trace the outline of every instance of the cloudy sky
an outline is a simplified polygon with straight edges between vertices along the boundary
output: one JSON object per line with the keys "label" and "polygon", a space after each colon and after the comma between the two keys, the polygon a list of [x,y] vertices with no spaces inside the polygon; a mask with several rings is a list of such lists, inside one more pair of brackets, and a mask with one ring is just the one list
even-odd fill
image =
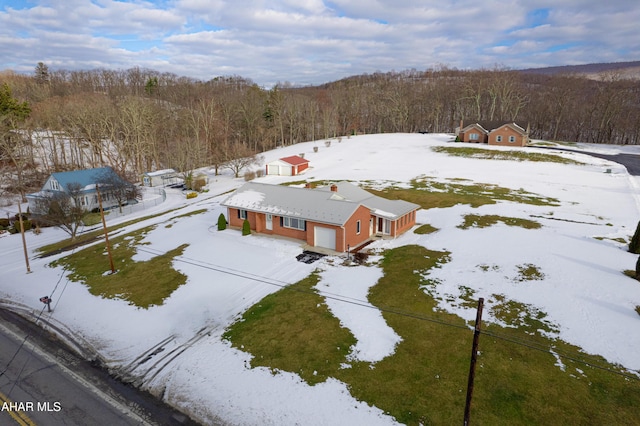
{"label": "cloudy sky", "polygon": [[464,69],[499,66],[519,68],[640,60],[640,3],[635,0],[235,0],[0,0],[0,70],[8,69],[31,74],[39,61],[54,69],[125,69],[137,66],[205,80],[222,75],[239,75],[267,87],[279,82],[303,85],[324,83],[357,74],[415,69],[422,70],[442,65]]}

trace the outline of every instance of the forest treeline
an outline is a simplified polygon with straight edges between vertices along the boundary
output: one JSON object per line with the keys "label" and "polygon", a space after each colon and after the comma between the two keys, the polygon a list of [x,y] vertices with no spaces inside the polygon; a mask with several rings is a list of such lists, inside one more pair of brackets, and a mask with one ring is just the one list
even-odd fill
{"label": "forest treeline", "polygon": [[33,151],[48,152],[37,166],[46,172],[92,166],[110,165],[122,173],[139,174],[153,169],[172,168],[182,171],[204,166],[220,167],[233,158],[244,157],[279,146],[358,133],[407,132],[453,132],[462,119],[465,124],[481,120],[514,121],[530,129],[530,137],[537,139],[599,143],[640,144],[640,81],[623,79],[613,71],[596,81],[575,75],[541,75],[498,68],[468,71],[445,68],[361,75],[318,86],[302,87],[280,84],[268,89],[260,87],[249,79],[237,76],[220,77],[205,81],[139,68],[125,70],[51,71],[40,62],[30,76],[7,71],[0,73],[0,86],[7,84],[13,97],[30,105],[30,115],[16,127],[33,136],[32,160],[39,156]]}

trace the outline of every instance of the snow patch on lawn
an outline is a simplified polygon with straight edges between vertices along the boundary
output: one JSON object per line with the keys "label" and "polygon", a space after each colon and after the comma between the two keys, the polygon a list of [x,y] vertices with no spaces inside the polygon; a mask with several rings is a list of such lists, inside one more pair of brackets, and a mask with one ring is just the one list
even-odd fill
{"label": "snow patch on lawn", "polygon": [[323,295],[330,310],[341,322],[343,327],[347,328],[353,333],[357,340],[357,344],[353,347],[350,356],[355,360],[375,363],[392,354],[396,346],[402,339],[386,323],[380,311],[366,301],[369,290],[383,275],[381,270],[377,267],[334,266],[322,272],[320,281],[315,288]]}

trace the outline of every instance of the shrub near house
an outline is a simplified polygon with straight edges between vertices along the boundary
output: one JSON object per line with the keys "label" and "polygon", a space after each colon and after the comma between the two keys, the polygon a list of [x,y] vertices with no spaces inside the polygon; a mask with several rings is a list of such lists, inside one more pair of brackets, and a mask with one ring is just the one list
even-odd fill
{"label": "shrub near house", "polygon": [[218,231],[221,231],[226,229],[226,225],[227,225],[226,219],[223,213],[221,213],[218,218],[217,225]]}
{"label": "shrub near house", "polygon": [[222,203],[228,210],[229,225],[238,228],[242,227],[245,220],[249,223],[250,229],[258,233],[278,235],[301,240],[310,246],[342,252],[358,247],[375,236],[394,237],[410,229],[415,223],[415,213],[421,206],[401,200],[388,200],[374,195],[348,182],[342,182],[318,189],[292,187],[249,182],[244,185]]}

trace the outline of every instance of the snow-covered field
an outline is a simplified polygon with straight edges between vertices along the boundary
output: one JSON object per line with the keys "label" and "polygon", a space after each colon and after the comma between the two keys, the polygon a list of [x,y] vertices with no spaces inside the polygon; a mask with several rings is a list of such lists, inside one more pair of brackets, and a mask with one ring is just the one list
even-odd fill
{"label": "snow-covered field", "polygon": [[[101,356],[109,366],[141,381],[143,386],[204,423],[218,421],[236,425],[338,424],[395,424],[394,420],[378,409],[352,399],[345,384],[333,379],[311,387],[291,373],[272,374],[267,368],[249,368],[250,355],[232,348],[219,337],[242,312],[266,295],[307,276],[318,267],[322,270],[317,289],[333,297],[327,300],[328,307],[359,340],[351,356],[374,363],[391,354],[400,339],[376,309],[337,301],[341,297],[366,305],[366,292],[383,274],[377,266],[344,268],[340,259],[327,258],[310,265],[295,261],[302,249],[297,242],[254,235],[243,238],[238,230],[215,231],[225,193],[244,184],[243,179],[210,175],[209,192],[189,201],[179,192],[169,192],[166,202],[143,212],[111,220],[112,224],[185,206],[180,211],[163,214],[118,233],[155,223],[160,224],[143,241],[150,244],[140,247],[135,260],[144,260],[188,242],[189,246],[173,266],[188,276],[188,282],[176,290],[162,305],[143,310],[119,300],[107,300],[90,295],[84,284],[67,281],[62,269],[47,266],[55,257],[37,260],[32,251],[38,247],[68,237],[59,230],[47,229],[41,234],[26,233],[32,273],[26,275],[20,235],[0,237],[0,303],[25,313],[39,314],[42,308],[39,297],[52,295],[54,312],[44,317]],[[473,209],[466,205],[418,211],[418,222],[434,225],[439,231],[425,236],[409,232],[394,240],[377,241],[370,246],[375,251],[414,243],[451,252],[451,261],[429,274],[439,282],[435,292],[444,308],[472,321],[476,311],[448,301],[460,295],[460,285],[473,289],[475,298],[499,294],[542,311],[563,340],[633,370],[640,370],[640,318],[633,308],[640,303],[640,284],[621,273],[635,267],[636,255],[628,254],[626,245],[615,239],[629,240],[640,217],[640,182],[620,165],[578,153],[549,152],[587,163],[583,166],[548,163],[487,160],[455,157],[433,152],[431,147],[450,143],[451,135],[386,134],[334,139],[329,148],[322,141],[303,143],[264,153],[266,162],[303,152],[312,165],[302,179],[367,181],[369,185],[405,184],[422,175],[438,181],[461,179],[527,191],[562,201],[560,206],[541,206],[504,202]],[[498,224],[487,228],[458,229],[464,214],[492,214],[537,220],[543,228],[530,230]],[[544,276],[542,280],[518,282],[518,266],[535,264]],[[578,146],[603,153],[640,152],[636,147]],[[276,184],[301,178],[265,176],[257,181]],[[207,212],[175,219],[177,215],[205,208]],[[143,364],[139,362],[158,348],[165,348]],[[497,321],[486,312],[484,321]]]}

